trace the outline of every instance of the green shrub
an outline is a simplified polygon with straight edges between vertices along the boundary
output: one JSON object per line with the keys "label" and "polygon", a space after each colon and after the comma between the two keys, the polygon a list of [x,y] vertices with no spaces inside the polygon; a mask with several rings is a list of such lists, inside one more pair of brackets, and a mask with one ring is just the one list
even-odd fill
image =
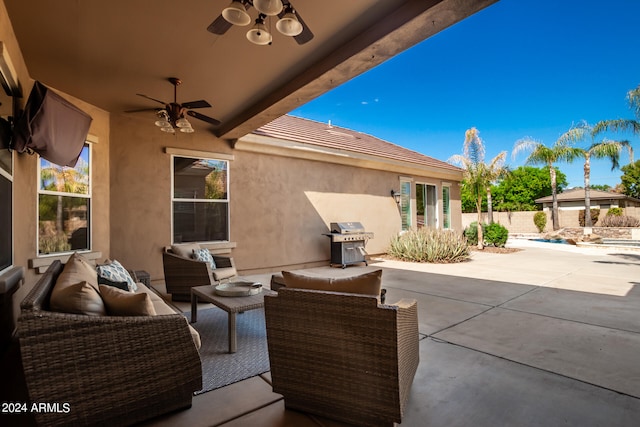
{"label": "green shrub", "polygon": [[622,208],[618,207],[613,207],[608,209],[606,216],[623,216],[624,214],[624,212]]}
{"label": "green shrub", "polygon": [[449,263],[462,262],[468,260],[470,256],[468,245],[465,238],[451,231],[424,227],[416,230],[410,230],[393,238],[390,243],[389,255],[404,261],[442,263]]}
{"label": "green shrub", "polygon": [[484,239],[486,244],[489,245],[499,247],[504,247],[508,238],[508,232],[507,228],[498,223],[492,223],[487,225],[484,231]]}
{"label": "green shrub", "polygon": [[534,214],[533,220],[539,232],[541,233],[544,231],[547,221],[547,216],[545,212],[539,211]]}
{"label": "green shrub", "polygon": [[630,216],[620,215],[622,216],[610,215],[606,215],[602,220],[599,225],[603,227],[640,227],[640,219]]}
{"label": "green shrub", "polygon": [[[600,211],[600,209],[598,209],[592,208],[591,210],[590,208],[591,220],[593,226],[597,223]],[[585,225],[585,211],[583,208],[579,213],[579,225],[582,227],[586,226]]]}
{"label": "green shrub", "polygon": [[[464,231],[464,235],[466,238],[469,245],[477,245],[478,241],[477,228],[477,221],[473,221]],[[484,235],[486,228],[487,224],[482,224],[483,234]]]}

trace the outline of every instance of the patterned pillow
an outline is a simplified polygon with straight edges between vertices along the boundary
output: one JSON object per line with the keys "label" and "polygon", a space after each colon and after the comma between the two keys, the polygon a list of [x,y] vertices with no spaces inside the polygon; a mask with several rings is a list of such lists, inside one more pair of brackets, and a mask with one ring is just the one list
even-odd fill
{"label": "patterned pillow", "polygon": [[116,260],[106,260],[104,265],[97,265],[96,269],[99,276],[105,278],[112,282],[126,282],[128,285],[129,291],[134,292],[137,290],[137,286],[135,282],[126,269]]}
{"label": "patterned pillow", "polygon": [[193,252],[193,258],[198,261],[205,262],[209,263],[212,270],[216,269],[217,268],[214,260],[212,255],[211,254],[208,249],[194,249]]}

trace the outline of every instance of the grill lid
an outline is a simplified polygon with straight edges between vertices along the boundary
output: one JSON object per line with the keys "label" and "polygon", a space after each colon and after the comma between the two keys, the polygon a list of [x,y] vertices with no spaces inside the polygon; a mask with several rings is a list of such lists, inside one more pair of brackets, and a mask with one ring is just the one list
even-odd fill
{"label": "grill lid", "polygon": [[359,233],[363,233],[365,230],[364,226],[359,222],[332,222],[330,225],[331,232],[334,233],[342,234]]}

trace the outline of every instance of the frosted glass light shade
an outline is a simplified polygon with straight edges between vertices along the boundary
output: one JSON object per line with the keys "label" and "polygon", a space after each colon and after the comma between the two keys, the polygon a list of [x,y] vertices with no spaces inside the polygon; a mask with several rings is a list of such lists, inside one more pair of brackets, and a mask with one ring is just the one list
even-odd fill
{"label": "frosted glass light shade", "polygon": [[185,119],[187,118],[182,117],[176,121],[176,126],[180,128],[187,127],[191,127],[191,124]]}
{"label": "frosted glass light shade", "polygon": [[273,16],[279,14],[283,8],[283,4],[281,0],[254,0],[253,5],[258,11],[266,15]]}
{"label": "frosted glass light shade", "polygon": [[251,22],[251,18],[247,12],[243,4],[239,0],[234,0],[227,8],[223,9],[222,14],[225,20],[234,25],[242,26],[246,26]]}
{"label": "frosted glass light shade", "polygon": [[257,45],[266,45],[272,42],[272,35],[267,30],[264,24],[258,22],[252,29],[247,32],[246,36],[249,41]]}
{"label": "frosted glass light shade", "polygon": [[303,27],[297,18],[294,13],[288,12],[276,23],[276,29],[284,35],[289,36],[297,36],[303,31]]}

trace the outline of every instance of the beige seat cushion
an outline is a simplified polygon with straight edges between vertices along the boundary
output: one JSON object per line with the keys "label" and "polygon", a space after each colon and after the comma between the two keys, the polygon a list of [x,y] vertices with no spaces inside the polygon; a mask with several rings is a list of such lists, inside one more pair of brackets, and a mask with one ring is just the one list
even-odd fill
{"label": "beige seat cushion", "polygon": [[184,258],[193,259],[193,251],[195,250],[202,249],[198,243],[184,243],[182,244],[175,244],[170,247],[173,253],[180,256]]}
{"label": "beige seat cushion", "polygon": [[237,272],[235,268],[231,267],[223,267],[221,268],[216,268],[216,269],[212,271],[213,276],[216,281],[220,281],[222,280],[231,278],[236,276]]}
{"label": "beige seat cushion", "polygon": [[[154,308],[156,315],[175,315],[177,312],[172,308],[157,294],[145,286],[139,285],[137,293],[146,293],[150,298]],[[199,332],[189,324],[187,318],[185,317],[185,322],[188,324],[192,339],[197,349],[201,349],[201,338]]]}
{"label": "beige seat cushion", "polygon": [[97,315],[104,315],[106,312],[103,301],[98,292],[98,280],[96,270],[86,258],[78,253],[73,253],[60,273],[52,290],[50,301],[50,310],[55,311],[78,314]]}
{"label": "beige seat cushion", "polygon": [[309,289],[362,294],[380,296],[382,270],[377,270],[356,276],[341,278],[330,278],[306,276],[286,271],[282,272],[286,287],[302,289]]}
{"label": "beige seat cushion", "polygon": [[106,285],[99,285],[99,290],[107,310],[107,314],[115,316],[148,316],[155,315],[156,313],[150,297],[145,293],[134,293]]}

